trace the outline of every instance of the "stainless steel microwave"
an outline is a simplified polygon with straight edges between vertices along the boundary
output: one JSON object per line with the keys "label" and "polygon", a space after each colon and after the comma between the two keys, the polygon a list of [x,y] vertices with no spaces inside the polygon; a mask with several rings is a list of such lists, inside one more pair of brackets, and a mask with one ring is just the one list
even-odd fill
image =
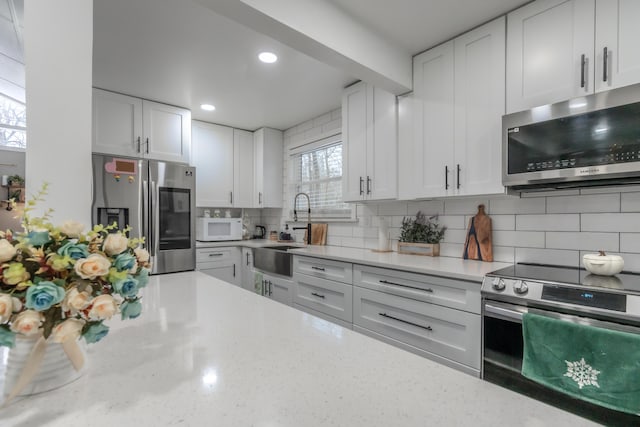
{"label": "stainless steel microwave", "polygon": [[633,183],[640,184],[640,83],[563,102],[541,106],[525,111],[503,116],[503,185],[512,191],[531,191],[553,188],[570,188],[588,186]]}

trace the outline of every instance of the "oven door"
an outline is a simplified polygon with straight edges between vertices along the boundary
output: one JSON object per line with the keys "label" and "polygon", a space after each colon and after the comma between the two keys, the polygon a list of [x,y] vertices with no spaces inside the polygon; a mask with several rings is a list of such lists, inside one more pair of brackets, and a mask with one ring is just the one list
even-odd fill
{"label": "oven door", "polygon": [[523,355],[522,316],[527,312],[602,328],[640,334],[640,328],[591,318],[582,317],[490,300],[483,300],[483,352],[482,375],[483,379],[576,414],[607,425],[640,425],[640,417],[616,411],[586,402],[548,388],[521,375]]}

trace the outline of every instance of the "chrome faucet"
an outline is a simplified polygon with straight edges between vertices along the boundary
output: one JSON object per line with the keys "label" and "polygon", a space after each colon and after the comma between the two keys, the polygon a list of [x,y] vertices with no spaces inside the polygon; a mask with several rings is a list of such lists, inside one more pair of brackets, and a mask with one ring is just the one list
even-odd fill
{"label": "chrome faucet", "polygon": [[294,200],[294,207],[293,214],[294,214],[293,218],[296,223],[298,220],[297,212],[296,208],[297,204],[297,200],[300,195],[306,197],[308,204],[308,210],[307,227],[293,227],[293,230],[302,229],[307,229],[307,244],[311,244],[311,222],[310,217],[311,211],[309,194],[301,192],[296,194]]}

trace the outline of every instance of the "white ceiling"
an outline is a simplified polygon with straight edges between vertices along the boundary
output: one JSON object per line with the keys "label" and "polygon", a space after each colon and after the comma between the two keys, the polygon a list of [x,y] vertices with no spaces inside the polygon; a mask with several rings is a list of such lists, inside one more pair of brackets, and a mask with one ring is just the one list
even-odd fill
{"label": "white ceiling", "polygon": [[[251,130],[264,126],[285,129],[340,106],[342,88],[358,78],[320,62],[222,16],[190,0],[94,0],[94,51],[93,70],[94,86],[189,108],[194,118]],[[329,0],[373,31],[391,40],[404,49],[415,54],[528,2],[524,0]],[[261,64],[256,57],[261,50],[275,51],[281,59],[275,64]],[[203,102],[213,103],[217,109],[213,112],[204,112],[198,107]]]}

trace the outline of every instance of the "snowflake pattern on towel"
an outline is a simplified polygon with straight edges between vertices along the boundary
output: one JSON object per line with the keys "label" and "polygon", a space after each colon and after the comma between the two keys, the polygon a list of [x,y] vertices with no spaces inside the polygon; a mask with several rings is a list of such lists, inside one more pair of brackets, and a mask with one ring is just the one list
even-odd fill
{"label": "snowflake pattern on towel", "polygon": [[567,371],[563,376],[569,377],[577,383],[580,389],[581,389],[585,386],[591,385],[600,388],[598,382],[598,375],[601,373],[585,362],[584,358],[580,358],[582,359],[579,361],[572,362],[565,360],[567,367]]}

